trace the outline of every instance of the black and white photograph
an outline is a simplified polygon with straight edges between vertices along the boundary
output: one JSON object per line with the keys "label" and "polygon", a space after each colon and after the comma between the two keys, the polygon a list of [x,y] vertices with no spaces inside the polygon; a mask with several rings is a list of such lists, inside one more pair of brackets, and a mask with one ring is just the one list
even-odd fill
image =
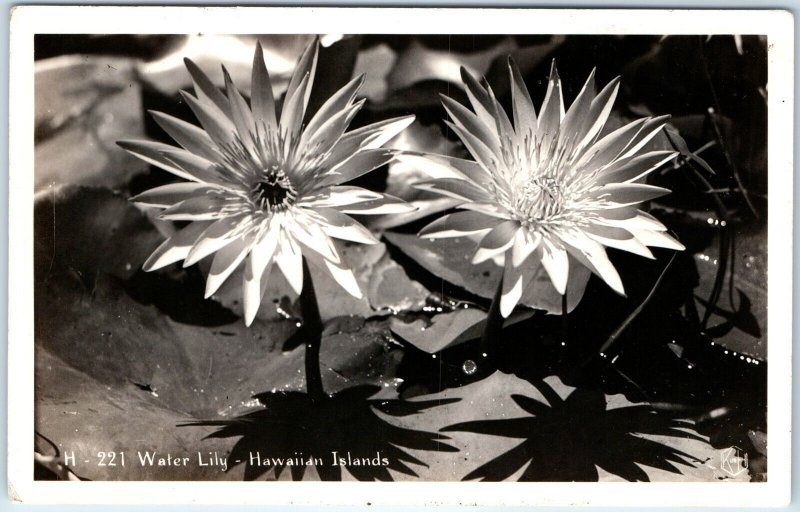
{"label": "black and white photograph", "polygon": [[[561,18],[531,10],[365,9],[363,23],[337,24],[355,9],[218,9],[220,29],[214,28],[214,10],[174,7],[154,27],[144,27],[134,8],[98,8],[94,30],[70,26],[57,15],[74,7],[26,12],[25,43],[12,47],[12,77],[25,80],[12,91],[11,202],[28,213],[11,220],[11,258],[27,269],[12,277],[10,343],[10,392],[17,376],[29,384],[19,418],[9,415],[11,442],[10,488],[33,489],[61,480],[73,500],[87,482],[209,482],[243,482],[259,496],[279,485],[288,501],[304,502],[304,485],[313,482],[454,482],[470,496],[498,481],[524,485],[565,482],[619,496],[603,482],[637,482],[642,505],[651,491],[673,501],[710,499],[663,490],[658,483],[709,483],[709,496],[756,497],[775,484],[774,500],[788,499],[791,359],[792,18],[775,10],[752,13],[753,30],[743,30],[742,13],[702,14],[706,24],[681,22],[696,15],[625,12],[615,18],[583,10]],[[571,503],[540,493],[506,501]],[[484,503],[456,496],[442,503]]]}

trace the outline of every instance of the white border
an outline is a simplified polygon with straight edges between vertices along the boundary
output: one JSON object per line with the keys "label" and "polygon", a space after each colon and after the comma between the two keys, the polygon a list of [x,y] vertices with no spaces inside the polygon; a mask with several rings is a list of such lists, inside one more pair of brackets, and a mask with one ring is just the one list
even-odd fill
{"label": "white border", "polygon": [[[118,7],[23,6],[12,9],[11,29],[9,143],[9,270],[9,294],[8,401],[9,497],[31,503],[106,503],[331,504],[550,505],[680,506],[685,505],[741,506],[781,506],[790,502],[791,409],[792,219],[794,40],[792,14],[786,11],[690,10],[424,9],[398,8]],[[768,274],[769,373],[768,377],[769,477],[768,483],[455,483],[427,482],[392,483],[238,482],[33,482],[33,286],[33,133],[34,129],[33,72],[33,33],[195,33],[461,33],[558,34],[769,34],[769,201]]]}

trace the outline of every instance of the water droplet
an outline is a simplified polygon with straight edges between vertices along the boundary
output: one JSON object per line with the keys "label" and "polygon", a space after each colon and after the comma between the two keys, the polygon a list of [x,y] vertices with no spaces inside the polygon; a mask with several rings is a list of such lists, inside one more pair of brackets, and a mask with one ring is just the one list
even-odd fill
{"label": "water droplet", "polygon": [[690,364],[688,364],[687,367],[689,370],[693,369],[693,366]]}
{"label": "water droplet", "polygon": [[432,354],[432,358],[435,359],[437,357],[436,354]]}
{"label": "water droplet", "polygon": [[463,362],[462,368],[463,372],[467,375],[471,375],[475,373],[477,370],[477,364],[472,360],[467,360]]}

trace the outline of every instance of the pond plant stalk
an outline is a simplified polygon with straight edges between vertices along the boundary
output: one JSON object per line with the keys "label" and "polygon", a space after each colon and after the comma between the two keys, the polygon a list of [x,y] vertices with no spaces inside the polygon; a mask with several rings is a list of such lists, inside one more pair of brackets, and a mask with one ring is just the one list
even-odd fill
{"label": "pond plant stalk", "polygon": [[302,263],[303,271],[303,287],[300,297],[300,302],[303,319],[300,329],[305,331],[306,344],[305,351],[305,369],[307,393],[313,400],[324,396],[320,364],[320,356],[322,332],[323,327],[313,283],[305,256]]}

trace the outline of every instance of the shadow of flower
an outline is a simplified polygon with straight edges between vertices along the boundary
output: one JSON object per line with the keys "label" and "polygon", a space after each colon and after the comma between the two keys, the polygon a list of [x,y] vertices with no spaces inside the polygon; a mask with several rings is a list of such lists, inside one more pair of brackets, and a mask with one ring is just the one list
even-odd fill
{"label": "shadow of flower", "polygon": [[681,429],[688,427],[687,423],[665,414],[656,412],[648,406],[640,405],[608,409],[604,394],[597,390],[577,389],[564,400],[546,383],[541,381],[534,384],[549,404],[518,394],[510,395],[516,404],[531,415],[531,417],[466,422],[444,427],[441,431],[459,431],[523,439],[522,443],[484,464],[466,475],[463,480],[501,481],[510,477],[527,465],[519,478],[520,481],[597,481],[599,477],[597,467],[630,481],[650,481],[642,465],[680,474],[679,464],[691,467],[700,460],[682,451],[641,436],[643,435],[668,436],[702,441],[701,437]]}
{"label": "shadow of flower", "polygon": [[454,400],[411,401],[370,399],[381,387],[364,385],[316,398],[300,392],[264,393],[255,396],[266,408],[229,420],[214,420],[193,422],[179,426],[221,426],[222,428],[206,437],[213,438],[241,437],[234,446],[228,458],[232,466],[245,463],[244,480],[253,480],[268,474],[272,469],[277,480],[288,467],[292,480],[303,480],[308,466],[314,466],[321,480],[330,481],[342,480],[343,469],[360,481],[393,481],[390,469],[411,476],[418,476],[408,464],[428,466],[405,449],[415,450],[456,452],[458,449],[444,442],[448,437],[441,434],[398,427],[385,420],[380,413],[397,417],[417,414],[430,408],[458,401]]}

